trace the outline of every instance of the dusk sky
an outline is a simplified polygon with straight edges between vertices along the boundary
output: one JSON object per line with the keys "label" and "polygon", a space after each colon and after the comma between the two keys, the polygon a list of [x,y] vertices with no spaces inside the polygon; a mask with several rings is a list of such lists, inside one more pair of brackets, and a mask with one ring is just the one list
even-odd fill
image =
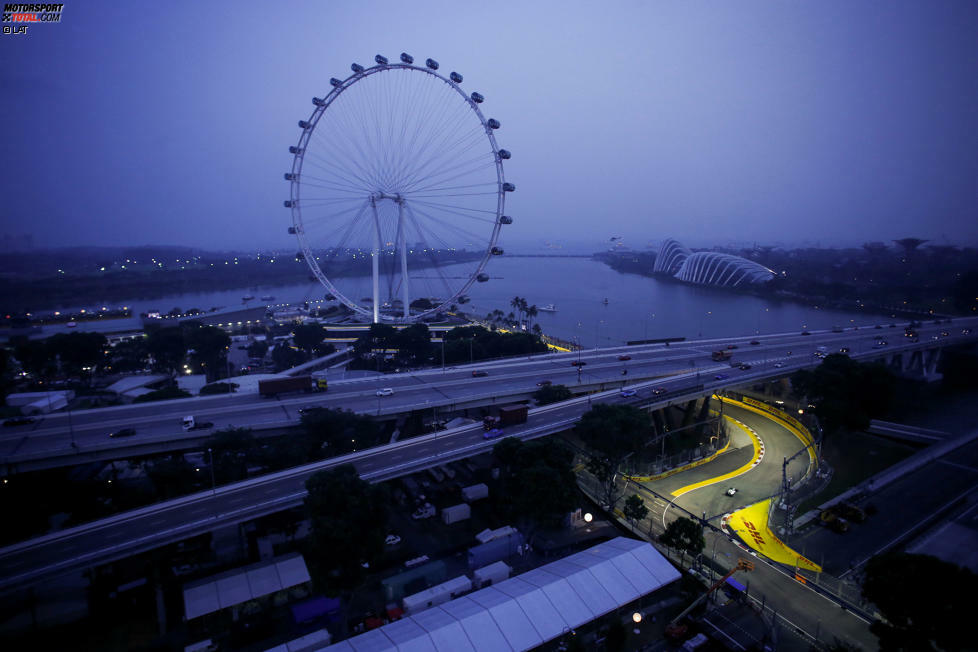
{"label": "dusk sky", "polygon": [[942,243],[978,245],[978,1],[869,2],[376,2],[69,2],[59,24],[31,24],[27,35],[0,35],[0,113],[3,117],[1,234],[32,234],[37,246],[176,244],[215,249],[291,248],[287,182],[299,121],[312,112],[311,97],[328,93],[330,77],[347,77],[352,61],[371,66],[377,52],[395,61],[402,50],[464,74],[464,89],[485,94],[484,113],[502,122],[496,138],[514,156],[505,164],[506,178],[518,187],[506,202],[515,224],[506,228],[501,243],[513,247],[576,242],[600,243],[618,235],[636,249],[672,236],[695,246],[733,243],[842,245],[914,236]]}

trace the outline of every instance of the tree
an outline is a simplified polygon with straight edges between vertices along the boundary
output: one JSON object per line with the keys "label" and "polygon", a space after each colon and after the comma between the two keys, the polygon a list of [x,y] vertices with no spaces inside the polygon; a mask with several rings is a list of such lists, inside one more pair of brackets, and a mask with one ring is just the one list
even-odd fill
{"label": "tree", "polygon": [[317,590],[333,595],[352,588],[360,582],[363,572],[362,563],[374,564],[383,553],[387,531],[388,501],[386,487],[380,484],[374,485],[362,480],[352,465],[343,465],[330,470],[318,472],[307,479],[305,505],[312,526],[305,555]]}
{"label": "tree", "polygon": [[903,249],[905,256],[910,257],[918,247],[928,241],[927,239],[911,238],[902,238],[904,239],[894,240],[897,245]]}
{"label": "tree", "polygon": [[407,364],[417,364],[427,361],[431,353],[431,336],[427,324],[415,323],[399,331],[395,338],[398,351],[397,358]]}
{"label": "tree", "polygon": [[816,405],[815,412],[826,432],[834,432],[844,428],[862,430],[868,427],[871,419],[885,412],[892,399],[895,384],[892,374],[880,363],[859,363],[842,354],[833,354],[826,357],[820,365],[813,370],[799,370],[792,375],[791,382],[794,391]]}
{"label": "tree", "polygon": [[295,326],[292,333],[292,339],[295,346],[306,351],[311,357],[313,349],[322,342],[326,335],[326,330],[320,323],[309,323]]}
{"label": "tree", "polygon": [[310,446],[328,449],[331,457],[375,446],[382,443],[381,431],[377,423],[366,417],[347,410],[319,409],[305,413],[301,419],[303,429],[310,438]]}
{"label": "tree", "polygon": [[37,377],[45,378],[51,375],[55,369],[53,356],[43,340],[27,340],[17,345],[14,350],[14,355],[23,370]]}
{"label": "tree", "polygon": [[293,367],[306,361],[305,354],[284,344],[278,343],[272,351],[272,358],[274,365],[276,371],[282,371]]}
{"label": "tree", "polygon": [[604,503],[609,510],[613,510],[621,494],[617,481],[619,468],[624,460],[642,446],[649,432],[649,416],[640,409],[627,405],[598,404],[584,414],[575,429],[576,434],[591,451],[588,468],[604,486]]}
{"label": "tree", "polygon": [[149,353],[145,338],[136,338],[138,339],[129,340],[118,343],[110,350],[110,365],[113,370],[119,372],[129,372],[141,370],[146,367]]}
{"label": "tree", "polygon": [[670,523],[663,534],[659,538],[660,542],[677,550],[685,552],[693,556],[700,554],[705,546],[705,542],[702,525],[688,517],[680,517]]}
{"label": "tree", "polygon": [[390,324],[372,323],[367,333],[359,337],[353,346],[355,354],[362,360],[374,355],[380,355],[382,358],[385,350],[396,348],[398,333],[396,328]]}
{"label": "tree", "polygon": [[649,511],[641,497],[635,494],[628,497],[624,503],[623,512],[625,516],[629,521],[634,532],[636,522],[640,521],[646,517]]}
{"label": "tree", "polygon": [[973,600],[972,595],[976,577],[972,571],[927,555],[908,554],[900,552],[875,556],[867,563],[862,591],[864,597],[878,607],[886,620],[873,623],[870,629],[878,637],[881,650],[952,650],[973,649],[973,636],[970,632]]}
{"label": "tree", "polygon": [[249,459],[252,455],[255,447],[255,440],[250,428],[228,428],[216,431],[208,440],[206,448],[209,448],[217,483],[224,484],[246,479],[248,474]]}
{"label": "tree", "polygon": [[105,361],[107,341],[105,336],[99,333],[94,333],[73,332],[68,334],[57,334],[48,339],[45,343],[51,357],[59,361],[63,372],[71,376],[77,377],[87,375]]}
{"label": "tree", "polygon": [[499,494],[502,507],[512,521],[518,524],[531,540],[536,529],[558,527],[564,519],[578,504],[578,493],[573,467],[573,453],[550,438],[525,442],[515,438],[506,438],[495,445],[493,451],[503,470],[500,480],[502,489]]}
{"label": "tree", "polygon": [[184,344],[191,352],[191,365],[204,373],[209,381],[217,380],[227,369],[227,353],[231,342],[230,337],[224,330],[216,327],[203,325],[198,322],[185,322],[182,326],[184,330]]}
{"label": "tree", "polygon": [[541,406],[563,401],[570,399],[572,395],[571,391],[565,385],[560,384],[556,385],[544,385],[533,394],[533,398],[537,401],[537,404]]}
{"label": "tree", "polygon": [[166,372],[173,376],[185,358],[187,347],[185,343],[183,330],[177,327],[169,327],[156,330],[149,333],[146,340],[146,346],[154,361],[154,365],[158,370]]}
{"label": "tree", "polygon": [[256,340],[248,345],[247,349],[247,353],[250,358],[264,358],[268,351],[269,345],[266,340]]}

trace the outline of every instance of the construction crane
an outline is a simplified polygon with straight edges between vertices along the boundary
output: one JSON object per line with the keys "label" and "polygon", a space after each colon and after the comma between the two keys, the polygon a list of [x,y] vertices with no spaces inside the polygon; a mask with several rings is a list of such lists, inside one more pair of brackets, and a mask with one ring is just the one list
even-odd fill
{"label": "construction crane", "polygon": [[687,630],[685,625],[679,624],[682,619],[707,597],[725,583],[735,572],[740,571],[750,572],[754,570],[754,565],[752,561],[743,558],[739,558],[736,566],[715,583],[711,587],[668,623],[665,629],[666,636],[674,640],[684,636]]}

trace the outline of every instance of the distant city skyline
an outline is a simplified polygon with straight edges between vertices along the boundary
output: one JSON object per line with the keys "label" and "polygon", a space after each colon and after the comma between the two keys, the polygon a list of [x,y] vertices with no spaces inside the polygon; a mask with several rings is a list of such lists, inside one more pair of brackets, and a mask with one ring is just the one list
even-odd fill
{"label": "distant city skyline", "polygon": [[465,75],[464,89],[485,94],[485,114],[502,121],[497,140],[514,155],[506,164],[506,178],[518,186],[506,202],[515,224],[505,227],[499,245],[518,249],[552,242],[601,243],[619,235],[634,249],[672,237],[695,247],[749,243],[790,246],[849,246],[913,236],[956,246],[978,245],[978,110],[978,50],[974,45],[978,3],[949,0],[915,3],[758,3],[744,7],[690,3],[501,2],[473,7],[433,0],[418,4],[294,1],[271,13],[255,4],[225,2],[136,5],[96,2],[68,6],[59,24],[32,26],[28,34],[0,38],[0,109],[11,126],[1,153],[2,232],[31,235],[35,246],[176,244],[212,249],[288,248],[285,172],[312,98],[328,92],[330,76],[346,77],[353,61],[371,65],[374,54],[430,56]]}

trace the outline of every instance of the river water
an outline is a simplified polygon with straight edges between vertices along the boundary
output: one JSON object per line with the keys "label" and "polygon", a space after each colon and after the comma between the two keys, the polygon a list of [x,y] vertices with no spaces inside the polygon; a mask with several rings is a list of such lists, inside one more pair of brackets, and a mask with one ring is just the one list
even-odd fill
{"label": "river water", "polygon": [[[770,333],[876,323],[884,319],[872,313],[845,312],[794,302],[769,300],[728,291],[688,285],[631,274],[622,274],[591,258],[505,257],[494,258],[486,270],[492,280],[474,284],[468,293],[472,301],[463,307],[466,312],[483,317],[495,308],[509,314],[513,297],[517,295],[538,306],[553,304],[557,312],[540,312],[536,319],[545,333],[589,347],[616,345],[632,340],[672,337],[714,337]],[[265,305],[260,296],[274,296],[273,304],[319,300],[326,292],[319,284],[305,283],[271,288],[261,285],[261,279],[248,279],[242,289],[175,295],[154,299],[134,299],[126,304],[136,315],[145,311],[198,308],[207,311],[214,307],[226,309]],[[339,290],[354,299],[369,295],[369,278],[338,280]],[[80,322],[76,330],[106,330],[140,326],[139,318],[99,323]],[[60,327],[46,327],[45,332],[55,332]],[[246,295],[256,295],[256,299],[242,301]],[[102,306],[90,305],[86,310],[97,310]]]}

